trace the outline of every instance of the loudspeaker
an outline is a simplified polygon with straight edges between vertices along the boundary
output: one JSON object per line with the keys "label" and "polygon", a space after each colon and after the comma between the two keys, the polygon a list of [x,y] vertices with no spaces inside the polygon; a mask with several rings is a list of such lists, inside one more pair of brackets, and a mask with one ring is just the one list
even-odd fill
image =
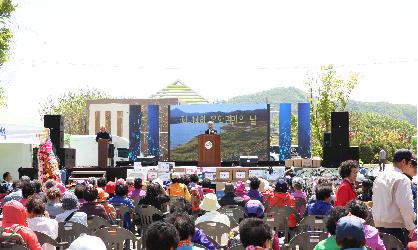
{"label": "loudspeaker", "polygon": [[257,166],[258,162],[258,156],[240,156],[239,162],[240,164],[240,166]]}
{"label": "loudspeaker", "polygon": [[62,131],[52,131],[51,129],[50,134],[50,138],[52,143],[55,148],[55,149],[59,149],[64,147],[64,132]]}
{"label": "loudspeaker", "polygon": [[338,168],[341,162],[341,148],[329,147],[325,147],[327,148],[323,148],[323,157],[322,166],[326,168]]}
{"label": "loudspeaker", "polygon": [[334,129],[343,129],[348,131],[349,129],[349,112],[331,112],[331,132],[334,133]]}
{"label": "loudspeaker", "polygon": [[60,148],[58,149],[57,150],[57,155],[60,161],[60,166],[63,166],[69,169],[75,167],[76,151],[75,149],[71,148]]}
{"label": "loudspeaker", "polygon": [[44,115],[44,126],[45,128],[49,128],[52,133],[52,131],[59,132],[64,131],[64,117],[60,115]]}
{"label": "loudspeaker", "polygon": [[108,144],[108,158],[114,158],[115,147],[114,144]]}
{"label": "loudspeaker", "polygon": [[324,149],[326,147],[330,147],[331,145],[331,133],[329,132],[325,132],[324,135],[324,141],[323,145]]}
{"label": "loudspeaker", "polygon": [[349,131],[344,129],[334,129],[331,134],[331,146],[334,147],[343,147],[341,148],[349,147]]}
{"label": "loudspeaker", "polygon": [[342,160],[344,161],[347,160],[354,160],[358,162],[359,160],[359,147],[357,146],[353,146],[345,149]]}

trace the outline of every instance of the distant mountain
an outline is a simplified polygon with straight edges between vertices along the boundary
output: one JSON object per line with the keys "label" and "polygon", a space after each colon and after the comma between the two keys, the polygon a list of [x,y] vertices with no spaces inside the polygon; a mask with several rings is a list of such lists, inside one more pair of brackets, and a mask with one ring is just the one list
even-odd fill
{"label": "distant mountain", "polygon": [[[234,97],[225,102],[230,103],[266,103],[275,104],[287,102],[289,103],[296,104],[300,102],[307,102],[308,94],[300,89],[292,87],[278,87],[272,89],[254,93],[255,94],[243,95]],[[417,106],[406,104],[393,104],[385,102],[363,102],[350,100],[347,106],[347,111],[367,112],[371,112],[391,117],[400,120],[405,120],[417,127]]]}

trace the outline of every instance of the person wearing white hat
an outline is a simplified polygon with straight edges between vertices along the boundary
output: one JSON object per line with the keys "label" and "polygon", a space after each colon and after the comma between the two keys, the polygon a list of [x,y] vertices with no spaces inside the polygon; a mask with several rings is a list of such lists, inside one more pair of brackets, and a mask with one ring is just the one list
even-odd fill
{"label": "person wearing white hat", "polygon": [[260,191],[261,192],[263,196],[265,201],[267,200],[269,196],[272,192],[272,188],[270,186],[269,181],[265,180],[267,179],[259,178],[260,182],[260,187],[259,185],[258,191]]}
{"label": "person wearing white hat", "polygon": [[206,222],[206,221],[222,223],[230,227],[230,221],[227,215],[219,213],[217,210],[221,207],[218,202],[217,198],[215,194],[210,193],[205,195],[203,200],[200,206],[201,209],[207,211],[205,214],[197,218],[195,222],[196,225],[202,222]]}

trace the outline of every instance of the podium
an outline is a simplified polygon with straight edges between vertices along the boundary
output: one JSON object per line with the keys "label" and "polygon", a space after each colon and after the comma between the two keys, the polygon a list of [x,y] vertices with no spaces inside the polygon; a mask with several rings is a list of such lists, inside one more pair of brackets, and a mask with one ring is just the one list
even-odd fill
{"label": "podium", "polygon": [[98,139],[98,167],[108,167],[108,139]]}
{"label": "podium", "polygon": [[221,166],[220,146],[221,142],[220,140],[220,136],[216,134],[203,134],[199,136],[198,137],[198,166],[201,167],[214,167]]}

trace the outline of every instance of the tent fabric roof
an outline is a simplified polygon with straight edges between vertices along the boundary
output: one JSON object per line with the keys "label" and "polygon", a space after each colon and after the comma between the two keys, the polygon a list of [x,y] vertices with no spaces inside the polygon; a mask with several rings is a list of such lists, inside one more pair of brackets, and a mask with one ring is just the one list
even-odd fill
{"label": "tent fabric roof", "polygon": [[177,98],[179,99],[181,103],[190,104],[206,104],[210,102],[189,87],[180,81],[177,81],[167,86],[163,89],[152,95],[151,98],[157,98],[155,99],[164,98]]}

